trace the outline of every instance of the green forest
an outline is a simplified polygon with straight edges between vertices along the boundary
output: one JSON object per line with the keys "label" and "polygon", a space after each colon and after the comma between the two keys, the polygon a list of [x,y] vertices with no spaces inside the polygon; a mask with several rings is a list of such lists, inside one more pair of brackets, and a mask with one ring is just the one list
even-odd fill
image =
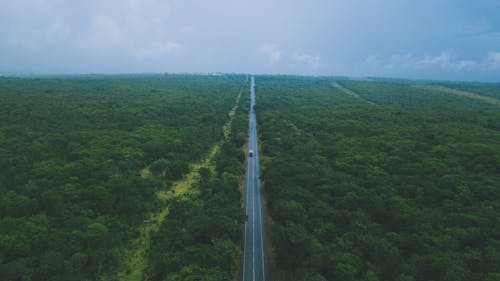
{"label": "green forest", "polygon": [[[406,81],[359,81],[328,78],[311,78],[287,76],[258,76],[257,81],[257,116],[260,132],[262,156],[262,180],[273,222],[271,232],[275,265],[271,275],[273,281],[317,281],[324,280],[347,281],[356,280],[371,281],[500,280],[500,108],[483,101],[436,90],[414,87]],[[444,86],[499,98],[498,85],[451,83]]]}
{"label": "green forest", "polygon": [[[238,94],[245,83],[245,76],[145,75],[87,76],[28,78],[0,78],[0,280],[110,280],[101,276],[113,276],[120,266],[122,250],[130,240],[138,236],[145,217],[160,206],[154,192],[169,189],[172,183],[190,170],[190,163],[201,160],[213,145],[224,138],[223,126],[229,119],[228,113],[234,105]],[[234,128],[244,134],[232,134],[217,154],[217,174],[212,175],[210,170],[201,172],[200,194],[206,194],[207,199],[195,194],[189,199],[172,202],[171,213],[172,221],[162,226],[160,233],[171,232],[176,220],[186,221],[185,209],[211,209],[190,225],[182,226],[193,236],[177,242],[191,250],[206,253],[215,258],[209,263],[184,264],[186,260],[176,253],[178,245],[169,245],[170,258],[178,255],[177,262],[165,261],[156,250],[151,252],[151,271],[158,281],[165,277],[160,266],[167,262],[169,272],[204,271],[227,276],[235,269],[230,262],[239,255],[237,243],[242,216],[239,207],[238,177],[242,172],[242,146],[245,138],[242,108],[238,112]],[[237,230],[220,236],[222,230],[212,229],[214,233],[205,233],[205,226],[216,218],[224,218],[227,224],[218,224],[225,230],[230,225]],[[152,246],[167,244],[158,233]],[[149,177],[141,177],[140,171],[148,167],[153,174]],[[215,208],[212,204],[223,204],[227,209]],[[185,280],[173,277],[167,280]]]}
{"label": "green forest", "polygon": [[206,168],[200,171],[200,180],[194,193],[189,196],[174,201],[170,206],[169,218],[161,226],[158,232],[154,235],[149,258],[150,262],[149,273],[151,280],[180,281],[187,280],[214,281],[233,280],[234,276],[238,269],[241,254],[240,243],[242,228],[245,218],[240,202],[241,194],[237,188],[244,173],[245,154],[242,148],[246,140],[246,135],[248,124],[248,110],[249,100],[248,91],[244,91],[244,96],[232,122],[231,132],[228,138],[224,140],[218,152],[215,156],[213,170]]}
{"label": "green forest", "polygon": [[[160,281],[236,281],[242,255],[241,238],[245,216],[241,203],[245,169],[245,145],[248,136],[249,82],[245,75],[89,75],[58,77],[0,78],[0,281],[57,281],[124,280],[123,276],[134,276],[135,269],[126,264],[132,240],[145,244],[144,264],[139,280]],[[272,281],[500,281],[500,105],[500,88],[498,84],[377,79],[353,80],[332,77],[256,76],[256,110],[260,142],[261,176],[267,210]],[[175,197],[175,184],[194,171],[196,175],[188,191]],[[165,220],[149,222],[153,215],[168,210]],[[146,223],[158,224],[146,237]],[[161,201],[158,193],[172,195]]]}

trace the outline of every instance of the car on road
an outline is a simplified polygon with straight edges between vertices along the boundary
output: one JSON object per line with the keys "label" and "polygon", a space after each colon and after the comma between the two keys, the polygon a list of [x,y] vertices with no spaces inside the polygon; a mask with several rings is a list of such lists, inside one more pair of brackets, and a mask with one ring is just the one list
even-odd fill
{"label": "car on road", "polygon": [[249,150],[249,154],[248,152],[249,157],[253,157],[254,152],[252,151],[254,150]]}

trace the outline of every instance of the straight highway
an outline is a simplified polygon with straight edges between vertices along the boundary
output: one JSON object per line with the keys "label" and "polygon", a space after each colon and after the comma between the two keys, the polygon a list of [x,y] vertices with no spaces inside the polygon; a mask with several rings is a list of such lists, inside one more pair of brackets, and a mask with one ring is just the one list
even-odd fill
{"label": "straight highway", "polygon": [[263,219],[262,192],[260,188],[259,171],[259,155],[256,119],[256,115],[254,110],[255,100],[255,80],[252,75],[250,90],[251,101],[250,106],[249,131],[248,148],[246,174],[246,182],[245,201],[244,205],[247,218],[244,226],[243,241],[243,247],[244,255],[242,261],[240,272],[240,281],[263,281],[268,280],[268,274],[265,233],[265,227]]}

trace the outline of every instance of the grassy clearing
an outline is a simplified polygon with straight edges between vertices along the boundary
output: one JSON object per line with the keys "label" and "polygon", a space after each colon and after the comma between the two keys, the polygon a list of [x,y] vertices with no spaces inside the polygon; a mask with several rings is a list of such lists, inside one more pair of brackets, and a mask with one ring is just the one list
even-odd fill
{"label": "grassy clearing", "polygon": [[229,116],[229,121],[224,125],[223,130],[224,136],[224,140],[228,140],[230,137],[231,130],[232,124],[232,120],[233,120],[242,94],[243,88],[241,88],[236,100],[235,104],[228,114]]}
{"label": "grassy clearing", "polygon": [[143,179],[149,178],[152,174],[148,167],[143,168],[145,169],[140,170],[140,174],[141,178],[145,178]]}
{"label": "grassy clearing", "polygon": [[345,94],[350,95],[348,96],[354,97],[370,104],[374,105],[376,104],[372,102],[362,98],[357,94],[353,91],[344,87],[339,84],[335,82],[333,82],[331,83],[332,87],[333,87],[337,89]]}
{"label": "grassy clearing", "polygon": [[460,96],[463,96],[495,105],[500,107],[500,100],[490,97],[488,97],[473,93],[460,90],[453,89],[443,86],[430,85],[420,86],[415,85],[413,87],[422,89],[435,90],[452,94]]}
{"label": "grassy clearing", "polygon": [[[211,149],[207,156],[199,163],[195,163],[191,165],[191,172],[186,175],[183,179],[174,182],[171,189],[158,191],[156,195],[159,200],[163,202],[163,206],[158,212],[149,214],[149,223],[145,223],[139,230],[141,235],[132,241],[129,249],[126,249],[124,253],[126,269],[118,273],[119,280],[135,281],[139,281],[143,280],[144,273],[147,263],[146,254],[150,244],[151,233],[158,230],[160,226],[167,216],[169,211],[168,204],[169,200],[182,196],[189,192],[191,187],[196,183],[199,177],[199,169],[203,167],[213,169],[213,159],[217,152],[220,145],[216,143]],[[150,171],[146,168],[141,171],[141,176],[150,176]]]}
{"label": "grassy clearing", "polygon": [[[222,142],[229,139],[231,130],[232,122],[242,94],[243,89],[241,89],[237,97],[235,104],[229,113],[229,119],[223,127],[224,139],[213,146],[205,157],[198,163],[191,163],[190,172],[180,180],[174,182],[172,187],[168,190],[164,190],[158,191],[156,195],[159,200],[163,203],[163,207],[158,211],[149,215],[149,222],[144,224],[139,230],[140,234],[139,237],[131,241],[129,248],[124,250],[123,256],[124,258],[123,263],[125,268],[118,273],[118,279],[125,281],[140,281],[145,280],[144,271],[147,266],[147,251],[150,245],[151,233],[157,231],[169,213],[169,200],[180,197],[191,191],[191,189],[199,179],[199,172],[200,168],[208,168],[215,171],[214,158],[218,151]],[[146,178],[152,175],[148,167],[140,171],[141,177]]]}

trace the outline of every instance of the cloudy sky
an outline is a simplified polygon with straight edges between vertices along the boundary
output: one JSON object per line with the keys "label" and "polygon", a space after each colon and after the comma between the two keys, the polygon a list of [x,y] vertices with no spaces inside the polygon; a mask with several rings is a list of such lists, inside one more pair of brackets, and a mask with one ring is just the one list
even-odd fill
{"label": "cloudy sky", "polygon": [[243,0],[0,0],[0,74],[136,73],[141,72],[228,72],[397,77],[462,80],[500,81],[500,1],[494,0]]}

